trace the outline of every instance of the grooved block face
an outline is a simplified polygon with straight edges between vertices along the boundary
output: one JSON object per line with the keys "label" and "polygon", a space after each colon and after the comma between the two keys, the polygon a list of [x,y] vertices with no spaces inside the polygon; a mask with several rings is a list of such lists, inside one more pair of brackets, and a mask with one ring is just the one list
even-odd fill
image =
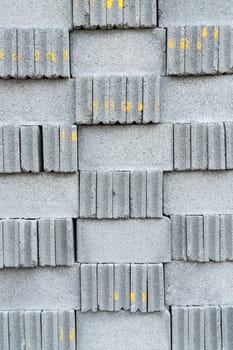
{"label": "grooved block face", "polygon": [[143,345],[143,349],[148,350],[170,350],[170,317],[168,312],[153,314],[154,315],[130,313],[122,311],[118,313],[108,313],[104,312],[96,314],[92,313],[83,313],[77,312],[76,316],[77,322],[77,348],[84,350],[99,350],[106,349],[106,343],[109,349],[114,350],[122,349],[123,350],[141,350]]}
{"label": "grooved block face", "polygon": [[215,213],[229,214],[233,213],[233,198],[232,194],[233,190],[232,177],[232,171],[226,172],[217,171],[211,172],[203,172],[187,172],[171,173],[169,172],[164,174],[164,211],[166,215],[177,214],[217,214]]}
{"label": "grooved block face", "polygon": [[117,30],[111,32],[105,31],[97,31],[93,32],[85,31],[74,31],[71,35],[71,63],[72,77],[95,75],[114,75],[118,74],[133,75],[144,74],[161,75],[165,74],[164,66],[165,62],[165,30],[161,29],[155,29],[154,31],[150,30],[142,30],[138,31],[132,30],[129,31]]}
{"label": "grooved block face", "polygon": [[55,2],[52,0],[41,0],[39,1],[33,0],[29,2],[26,0],[21,0],[20,2],[17,0],[12,0],[10,6],[8,0],[2,0],[0,7],[0,21],[2,26],[13,27],[24,27],[28,28],[35,26],[44,28],[53,27],[60,27],[71,28],[72,24],[72,18],[71,14],[72,8],[72,0],[58,0]]}
{"label": "grooved block face", "polygon": [[76,264],[72,267],[47,268],[25,269],[6,269],[0,271],[0,307],[3,311],[7,309],[14,310],[35,310],[35,304],[37,309],[50,310],[73,309],[80,310],[80,277],[79,264]]}
{"label": "grooved block face", "polygon": [[37,81],[31,80],[21,81],[5,80],[0,82],[1,95],[0,96],[0,122],[5,124],[26,125],[36,125],[51,124],[55,125],[72,124],[75,122],[74,104],[74,80],[69,80],[65,81],[61,80],[43,80]]}
{"label": "grooved block face", "polygon": [[207,0],[198,0],[194,2],[191,0],[185,0],[187,1],[179,0],[174,1],[172,0],[160,0],[158,5],[160,13],[159,20],[159,25],[164,27],[172,25],[196,25],[205,23],[207,25],[215,25],[216,23],[223,24],[232,23],[233,19],[233,11],[231,1],[227,0],[223,2],[220,2],[216,0],[211,1]]}
{"label": "grooved block face", "polygon": [[233,105],[233,101],[231,97],[231,91],[233,88],[233,81],[231,76],[220,76],[188,77],[161,77],[161,94],[160,103],[161,119],[164,122],[209,122],[232,121]]}
{"label": "grooved block face", "polygon": [[[104,170],[108,169],[115,170],[136,170],[141,169],[171,170],[173,167],[173,125],[164,124],[162,125],[134,126],[115,126],[87,127],[85,126],[79,127],[79,170]],[[143,143],[143,152],[141,147]]]}
{"label": "grooved block face", "polygon": [[219,264],[220,263],[210,263],[202,264],[183,262],[173,262],[165,265],[165,287],[166,305],[207,305],[232,304],[233,302],[232,290],[233,286],[232,271],[232,264],[227,262]]}
{"label": "grooved block face", "polygon": [[43,217],[77,217],[79,212],[78,197],[78,174],[71,175],[53,174],[50,175],[46,174],[32,175],[34,174],[21,174],[15,175],[0,175],[0,190],[1,194],[0,205],[0,209],[2,217],[25,217],[30,218]]}
{"label": "grooved block face", "polygon": [[103,220],[77,220],[77,260],[80,262],[103,262],[128,263],[133,262],[137,263],[148,262],[165,262],[170,261],[170,221],[166,218],[157,220],[149,219],[145,222],[144,220],[119,220],[115,221]]}

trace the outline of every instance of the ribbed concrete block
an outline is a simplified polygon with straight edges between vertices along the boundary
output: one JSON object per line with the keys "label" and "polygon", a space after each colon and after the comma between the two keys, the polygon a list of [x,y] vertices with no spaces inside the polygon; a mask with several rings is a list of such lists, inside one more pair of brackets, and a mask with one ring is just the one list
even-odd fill
{"label": "ribbed concrete block", "polygon": [[208,126],[208,169],[215,170],[225,169],[226,165],[225,162],[225,136],[224,125],[219,123],[209,123]]}
{"label": "ribbed concrete block", "polygon": [[78,149],[77,138],[78,140],[77,131],[77,127],[75,126],[66,127],[64,126],[65,127],[60,127],[60,171],[65,173],[70,172],[76,172],[78,167],[78,152],[77,147]]}
{"label": "ribbed concrete block", "polygon": [[33,267],[38,265],[38,246],[37,225],[37,221],[35,220],[20,220],[18,224],[19,226],[19,263],[21,267]]}
{"label": "ribbed concrete block", "polygon": [[38,222],[38,245],[39,265],[42,266],[54,266],[56,265],[55,254],[55,237],[54,224],[54,220],[48,219],[39,219]]}
{"label": "ribbed concrete block", "polygon": [[20,148],[19,131],[19,127],[13,126],[14,125],[10,125],[8,126],[4,126],[3,129],[3,154],[4,172],[9,173],[13,173],[20,172]]}
{"label": "ribbed concrete block", "polygon": [[80,217],[83,218],[94,218],[96,217],[97,207],[96,197],[97,189],[97,173],[94,171],[81,171],[80,174]]}
{"label": "ribbed concrete block", "polygon": [[[94,76],[98,71],[98,76],[124,75],[128,76],[137,75],[139,71],[141,75],[154,75],[159,76],[165,74],[165,30],[158,28],[154,30],[148,29],[134,30],[94,31],[73,31],[71,34],[71,73],[72,77],[87,76]],[[82,52],[82,55],[76,54]],[[133,0],[132,4],[136,3]],[[135,55],[137,59],[135,62]],[[121,44],[119,47],[119,41]]]}
{"label": "ribbed concrete block", "polygon": [[190,349],[197,349],[204,350],[205,344],[205,337],[204,329],[205,331],[204,324],[204,308],[202,307],[189,307],[188,312],[189,321],[188,334],[188,345]]}
{"label": "ribbed concrete block", "polygon": [[25,324],[24,313],[21,311],[9,311],[9,348],[11,349],[15,349],[20,350],[25,349],[26,344],[25,335]]}
{"label": "ribbed concrete block", "polygon": [[43,350],[47,350],[52,349],[57,350],[59,349],[58,344],[58,315],[56,311],[46,311],[46,310],[42,312],[41,316],[41,320],[42,340],[42,348]]}
{"label": "ribbed concrete block", "polygon": [[204,308],[205,321],[205,346],[206,350],[218,350],[222,348],[222,322],[220,308],[217,306],[209,306]]}
{"label": "ribbed concrete block", "polygon": [[126,310],[130,310],[130,292],[131,288],[130,283],[130,265],[128,264],[115,264],[114,279],[114,311]]}
{"label": "ribbed concrete block", "polygon": [[174,127],[174,166],[175,170],[183,170],[190,169],[191,165],[191,131],[190,124],[175,124]]}
{"label": "ribbed concrete block", "polygon": [[132,171],[130,175],[130,217],[135,218],[146,218],[147,204],[146,200],[147,200],[146,186],[147,180],[147,173],[144,171]]}
{"label": "ribbed concrete block", "polygon": [[9,349],[9,345],[10,347],[9,340],[9,326],[8,311],[1,311],[0,314],[0,345],[2,349],[10,350]]}
{"label": "ribbed concrete block", "polygon": [[172,348],[175,350],[184,350],[189,348],[189,337],[188,308],[186,307],[182,307],[172,306],[171,310],[172,322]]}
{"label": "ribbed concrete block", "polygon": [[230,49],[232,44],[233,38],[233,30],[232,26],[227,25],[225,26],[220,26],[219,29],[219,72],[222,73],[232,73],[233,71],[233,57],[231,49]]}
{"label": "ribbed concrete block", "polygon": [[233,137],[233,123],[229,122],[225,122],[227,123],[224,123],[225,135],[225,144],[226,150],[225,148],[226,156],[226,169],[233,169],[233,141],[232,143]]}
{"label": "ribbed concrete block", "polygon": [[55,247],[56,265],[61,266],[72,266],[74,263],[74,239],[73,224],[72,219],[55,219],[54,223],[55,237]]}
{"label": "ribbed concrete block", "polygon": [[[126,109],[127,117],[127,124],[135,123],[138,124],[142,123],[143,115],[143,108],[142,83],[143,85],[142,77],[135,76],[133,77],[127,77],[127,83],[126,92],[127,100],[125,108]],[[135,0],[132,1],[135,2]]]}
{"label": "ribbed concrete block", "polygon": [[[108,263],[112,262],[119,263],[136,263],[151,262],[155,263],[162,262],[167,262],[171,260],[171,252],[170,248],[171,244],[170,221],[166,218],[158,219],[136,220],[132,219],[128,220],[119,220],[115,221],[111,220],[77,220],[77,261],[84,263],[104,262]],[[176,243],[179,244],[178,238]]]}
{"label": "ribbed concrete block", "polygon": [[108,218],[112,218],[113,193],[112,184],[112,172],[97,172],[97,196],[96,194],[97,200],[97,218],[100,219]]}
{"label": "ribbed concrete block", "polygon": [[106,28],[107,7],[105,4],[105,2],[100,3],[98,2],[94,2],[90,1],[90,27],[93,28]]}
{"label": "ribbed concrete block", "polygon": [[208,163],[207,147],[208,143],[208,138],[207,140],[208,135],[207,128],[208,124],[200,123],[193,124],[195,123],[191,124],[191,166],[192,170],[207,169]]}
{"label": "ribbed concrete block", "polygon": [[79,0],[73,0],[73,23],[76,29],[77,28],[89,28],[90,26],[90,3],[89,1]]}
{"label": "ribbed concrete block", "polygon": [[19,267],[19,220],[8,219],[3,221],[3,241],[4,261],[4,267]]}
{"label": "ribbed concrete block", "polygon": [[114,124],[116,123],[123,124],[127,123],[127,117],[126,90],[127,78],[124,76],[110,76],[109,85],[110,92],[109,97],[109,114],[110,124]]}
{"label": "ribbed concrete block", "polygon": [[93,78],[91,77],[78,77],[75,79],[76,99],[76,120],[77,124],[92,124],[93,120]]}
{"label": "ribbed concrete block", "polygon": [[32,172],[36,173],[42,170],[42,142],[41,130],[39,126],[22,126],[20,129],[20,148],[21,168],[22,172]]}
{"label": "ribbed concrete block", "polygon": [[113,183],[113,218],[129,218],[129,187],[130,172],[125,172],[121,171],[123,172],[113,172],[112,185]]}
{"label": "ribbed concrete block", "polygon": [[107,11],[107,28],[115,28],[115,27],[119,28],[123,27],[124,21],[124,1],[120,0],[116,1],[111,0],[107,2],[106,1]]}
{"label": "ribbed concrete block", "polygon": [[109,91],[109,77],[104,76],[106,77],[94,77],[93,80],[93,123],[96,124],[102,123],[104,124],[108,124],[109,122],[109,112],[110,108]]}
{"label": "ribbed concrete block", "polygon": [[143,123],[159,123],[160,121],[160,78],[152,75],[150,76],[144,76],[143,79]]}
{"label": "ribbed concrete block", "polygon": [[[93,127],[83,126],[79,127],[79,170],[101,170],[106,171],[106,169],[117,170],[142,170],[146,169],[155,170],[173,170],[173,126],[168,124],[161,125],[125,126],[99,126]],[[143,153],[140,147],[143,142]],[[145,158],[144,154],[148,156]]]}
{"label": "ribbed concrete block", "polygon": [[172,215],[170,219],[171,219],[171,239],[172,243],[171,254],[172,260],[187,260],[187,224],[185,215]]}
{"label": "ribbed concrete block", "polygon": [[162,311],[164,308],[164,282],[163,269],[163,265],[161,264],[148,264],[148,295],[148,312]]}
{"label": "ribbed concrete block", "polygon": [[187,228],[187,260],[190,261],[196,261],[203,262],[204,258],[204,228],[203,217],[201,216],[187,216],[186,220]]}
{"label": "ribbed concrete block", "polygon": [[97,310],[97,294],[98,296],[97,289],[97,265],[95,264],[81,264],[81,270],[80,268],[81,276],[81,308],[82,312],[93,311],[91,312],[96,312]]}
{"label": "ribbed concrete block", "polygon": [[26,349],[30,349],[41,350],[42,343],[41,334],[41,312],[39,311],[25,311],[24,317],[25,319],[25,333],[26,345]]}
{"label": "ribbed concrete block", "polygon": [[147,284],[147,265],[139,264],[132,264],[131,267],[131,287],[130,298],[131,304],[130,311],[133,312],[141,311],[142,312],[146,312],[147,310],[147,299],[148,295]]}
{"label": "ribbed concrete block", "polygon": [[167,74],[170,75],[183,75],[185,71],[185,57],[184,53],[186,41],[185,36],[185,28],[183,27],[168,27],[167,34]]}
{"label": "ribbed concrete block", "polygon": [[66,311],[58,311],[58,333],[59,341],[58,339],[59,350],[75,350],[76,342],[75,318],[75,311],[73,310],[68,311],[64,310]]}
{"label": "ribbed concrete block", "polygon": [[232,327],[233,319],[233,307],[231,306],[223,306],[221,307],[222,325],[222,345],[223,349],[230,349],[233,345]]}
{"label": "ribbed concrete block", "polygon": [[[185,29],[185,35],[181,40],[180,45],[180,49],[182,50],[185,57],[184,59],[185,61],[185,67],[184,71],[185,75],[197,75],[201,74],[203,68],[202,67],[202,45],[203,47],[202,40],[202,28],[199,26],[186,26]],[[183,62],[183,58],[178,58],[177,56],[177,60],[181,59],[182,64]],[[179,53],[177,52],[176,52],[177,55]],[[178,47],[177,50],[178,51]]]}
{"label": "ribbed concrete block", "polygon": [[99,311],[114,311],[114,265],[112,264],[98,264],[97,270],[98,278],[98,307]]}
{"label": "ribbed concrete block", "polygon": [[48,125],[42,127],[43,152],[43,165],[44,169],[42,169],[46,172],[59,172],[60,168],[60,153],[59,132],[59,126],[54,126]]}
{"label": "ribbed concrete block", "polygon": [[220,218],[220,248],[221,246],[220,255],[220,261],[232,261],[233,259],[233,238],[232,240],[233,234],[233,216],[231,215],[221,215]]}
{"label": "ribbed concrete block", "polygon": [[205,215],[204,218],[204,261],[213,261],[217,262],[220,261],[220,253],[223,247],[221,246],[220,233],[220,216],[216,215]]}
{"label": "ribbed concrete block", "polygon": [[25,78],[34,76],[35,67],[34,66],[34,46],[35,36],[34,29],[18,29],[17,46],[18,44],[18,77],[21,78]]}
{"label": "ribbed concrete block", "polygon": [[[93,313],[82,313],[78,312],[76,315],[77,323],[77,347],[83,350],[102,350],[107,343],[110,350],[116,350],[120,348],[123,350],[127,350],[132,349],[137,350],[141,349],[142,343],[145,350],[170,350],[170,316],[168,312],[153,314],[145,314],[131,313],[123,311],[117,313],[102,312],[97,314]],[[98,343],[96,340],[98,337]]]}

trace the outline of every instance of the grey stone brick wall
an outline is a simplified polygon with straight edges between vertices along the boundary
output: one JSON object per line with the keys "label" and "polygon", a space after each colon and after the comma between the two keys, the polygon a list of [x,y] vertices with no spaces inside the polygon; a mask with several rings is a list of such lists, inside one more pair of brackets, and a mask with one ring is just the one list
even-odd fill
{"label": "grey stone brick wall", "polygon": [[17,0],[0,0],[0,350],[233,350],[233,276],[233,101],[232,97],[233,77],[233,8],[230,1],[190,0]]}

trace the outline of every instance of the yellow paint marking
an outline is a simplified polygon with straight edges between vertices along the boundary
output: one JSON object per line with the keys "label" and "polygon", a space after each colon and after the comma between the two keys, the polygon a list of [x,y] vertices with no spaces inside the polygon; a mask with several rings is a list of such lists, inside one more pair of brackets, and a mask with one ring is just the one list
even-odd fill
{"label": "yellow paint marking", "polygon": [[131,102],[127,102],[126,104],[126,102],[122,102],[121,106],[122,110],[122,111],[126,112],[130,112],[132,108],[132,103]]}
{"label": "yellow paint marking", "polygon": [[0,49],[0,60],[4,60],[5,58],[5,51],[2,49]]}
{"label": "yellow paint marking", "polygon": [[155,109],[158,109],[160,106],[160,102],[161,101],[157,100],[155,102]]}
{"label": "yellow paint marking", "polygon": [[63,59],[64,61],[68,61],[69,59],[69,51],[68,50],[64,50],[63,53]]}
{"label": "yellow paint marking", "polygon": [[123,8],[124,6],[124,0],[118,0],[118,6],[119,8]]}
{"label": "yellow paint marking", "polygon": [[20,54],[17,55],[17,54],[13,52],[11,56],[12,61],[21,61],[22,59],[22,55]]}
{"label": "yellow paint marking", "polygon": [[52,62],[56,62],[57,58],[56,56],[56,52],[54,51],[48,51],[46,54],[46,58],[47,60]]}
{"label": "yellow paint marking", "polygon": [[218,39],[219,35],[219,30],[216,26],[214,29],[214,39]]}
{"label": "yellow paint marking", "polygon": [[90,0],[90,6],[92,6],[92,8],[95,4],[95,0]]}
{"label": "yellow paint marking", "polygon": [[196,44],[197,50],[202,50],[202,44],[200,39],[197,39],[197,43]]}
{"label": "yellow paint marking", "polygon": [[77,134],[76,130],[73,130],[72,133],[71,138],[73,142],[76,142],[77,140]]}
{"label": "yellow paint marking", "polygon": [[65,135],[66,137],[65,132],[63,129],[61,135],[61,140],[64,141],[65,141]]}
{"label": "yellow paint marking", "polygon": [[36,62],[40,61],[40,51],[39,50],[35,50],[34,54],[34,58]]}
{"label": "yellow paint marking", "polygon": [[138,102],[138,112],[142,112],[143,110],[143,103],[142,102]]}
{"label": "yellow paint marking", "polygon": [[111,9],[113,5],[113,1],[115,0],[106,0],[106,7],[109,9]]}
{"label": "yellow paint marking", "polygon": [[134,292],[131,292],[130,297],[131,302],[135,302],[136,296]]}
{"label": "yellow paint marking", "polygon": [[171,39],[168,39],[168,44],[167,45],[169,49],[173,49],[175,46],[175,40]]}
{"label": "yellow paint marking", "polygon": [[202,30],[202,31],[201,35],[203,39],[206,39],[207,37],[208,32],[207,27],[203,27]]}
{"label": "yellow paint marking", "polygon": [[146,303],[147,299],[146,293],[144,292],[142,292],[142,302],[145,303]]}
{"label": "yellow paint marking", "polygon": [[114,301],[118,301],[119,300],[119,296],[118,292],[115,291],[114,294]]}
{"label": "yellow paint marking", "polygon": [[188,38],[186,37],[182,38],[181,37],[180,44],[180,48],[183,49],[190,49],[190,42]]}
{"label": "yellow paint marking", "polygon": [[98,111],[99,109],[99,104],[98,100],[94,99],[96,100],[93,100],[93,109],[94,111]]}
{"label": "yellow paint marking", "polygon": [[74,342],[75,340],[75,329],[73,328],[72,327],[69,333],[69,338],[70,342]]}
{"label": "yellow paint marking", "polygon": [[64,338],[63,329],[64,328],[60,327],[59,335],[59,339],[61,343],[62,342]]}
{"label": "yellow paint marking", "polygon": [[104,107],[105,111],[114,111],[115,107],[115,104],[113,100],[105,100],[104,103]]}

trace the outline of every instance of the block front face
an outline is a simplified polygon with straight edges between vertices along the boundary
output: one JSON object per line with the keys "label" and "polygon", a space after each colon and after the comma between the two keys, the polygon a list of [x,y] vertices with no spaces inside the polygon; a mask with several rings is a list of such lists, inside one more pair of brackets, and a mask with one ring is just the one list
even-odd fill
{"label": "block front face", "polygon": [[80,313],[78,312],[76,316],[77,318],[77,336],[78,340],[77,345],[79,349],[86,350],[91,349],[96,350],[105,349],[106,345],[113,350],[119,349],[119,347],[123,350],[140,350],[143,344],[143,349],[167,350],[171,349],[170,348],[169,314],[166,312],[163,314],[149,315],[141,315],[141,317],[137,314],[132,315],[125,312],[121,312],[116,314],[106,313],[97,314],[89,313]]}
{"label": "block front face", "polygon": [[163,75],[165,58],[164,48],[165,42],[165,31],[162,29],[156,29],[153,31],[148,29],[137,31],[133,30],[127,31],[122,30],[106,31],[96,31],[92,32],[86,31],[76,31],[71,34],[71,68],[73,77],[93,75],[133,75],[154,74]]}

